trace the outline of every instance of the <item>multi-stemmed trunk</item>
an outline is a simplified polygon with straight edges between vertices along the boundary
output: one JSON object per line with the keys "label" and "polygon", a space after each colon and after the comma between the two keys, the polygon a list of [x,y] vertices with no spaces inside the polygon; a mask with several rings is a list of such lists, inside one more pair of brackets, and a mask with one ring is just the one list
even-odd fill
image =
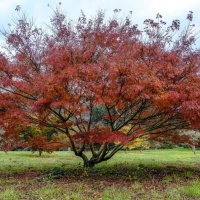
{"label": "multi-stemmed trunk", "polygon": [[81,157],[81,160],[82,158],[84,165],[83,163],[84,168],[91,168],[95,166],[96,164],[100,163],[109,159],[123,147],[123,145],[117,145],[112,148],[113,149],[108,149],[108,145],[107,143],[103,143],[98,150],[95,151],[91,144],[90,147],[90,148],[92,155],[91,157],[87,156],[84,152],[84,148],[79,149],[79,152],[76,148],[75,151],[72,147],[73,152],[74,150],[75,155]]}

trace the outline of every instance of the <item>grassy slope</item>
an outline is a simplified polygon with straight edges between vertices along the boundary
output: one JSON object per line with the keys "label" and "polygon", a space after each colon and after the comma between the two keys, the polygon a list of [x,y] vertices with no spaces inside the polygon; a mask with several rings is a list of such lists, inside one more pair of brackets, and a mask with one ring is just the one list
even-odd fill
{"label": "grassy slope", "polygon": [[82,170],[82,161],[78,158],[74,156],[72,152],[56,152],[52,154],[44,154],[41,158],[30,152],[7,152],[9,153],[0,152],[0,200],[37,199],[59,199],[57,200],[67,199],[140,199],[200,199],[200,168],[200,150],[195,156],[190,150],[184,149],[173,149],[169,150],[157,150],[135,151],[119,152],[113,159],[98,165],[93,169],[89,171]]}

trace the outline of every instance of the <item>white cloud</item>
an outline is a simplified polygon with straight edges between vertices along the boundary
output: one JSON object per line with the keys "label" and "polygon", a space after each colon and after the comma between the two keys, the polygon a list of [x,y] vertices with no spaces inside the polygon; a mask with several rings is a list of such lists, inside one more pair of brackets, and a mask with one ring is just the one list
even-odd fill
{"label": "white cloud", "polygon": [[198,0],[164,0],[152,0],[152,3],[150,4],[150,8],[155,11],[163,13],[169,15],[179,15],[190,10],[190,9],[194,9],[199,6],[200,6],[200,1]]}
{"label": "white cloud", "polygon": [[5,13],[10,10],[10,8],[14,9],[16,5],[19,5],[23,3],[23,0],[0,0],[0,10],[1,14],[4,13]]}

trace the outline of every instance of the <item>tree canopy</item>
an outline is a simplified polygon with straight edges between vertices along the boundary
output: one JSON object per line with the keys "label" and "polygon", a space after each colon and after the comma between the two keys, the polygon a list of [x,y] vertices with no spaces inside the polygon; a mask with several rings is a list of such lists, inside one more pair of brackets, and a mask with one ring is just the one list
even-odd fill
{"label": "tree canopy", "polygon": [[[169,25],[164,22],[161,15],[157,15],[155,20],[149,19],[145,20],[142,30],[132,22],[130,15],[123,19],[118,16],[119,10],[114,10],[113,19],[105,20],[104,13],[100,11],[95,17],[88,19],[82,12],[77,22],[72,24],[58,8],[51,17],[49,27],[44,29],[38,27],[24,15],[20,15],[19,19],[8,30],[3,32],[6,44],[5,51],[0,54],[0,127],[5,131],[2,137],[13,140],[19,138],[19,132],[32,123],[42,127],[51,127],[64,134],[69,138],[72,149],[76,155],[81,157],[87,167],[109,159],[125,145],[139,137],[146,136],[152,138],[167,137],[179,129],[198,129],[200,125],[199,121],[200,109],[200,75],[199,70],[200,64],[199,49],[194,48],[196,39],[193,33],[194,27],[192,23],[192,11],[187,15],[188,25],[184,31],[180,31],[180,20],[175,20]],[[93,155],[89,158],[85,155],[84,150],[90,150]],[[127,131],[123,131],[125,126]]]}

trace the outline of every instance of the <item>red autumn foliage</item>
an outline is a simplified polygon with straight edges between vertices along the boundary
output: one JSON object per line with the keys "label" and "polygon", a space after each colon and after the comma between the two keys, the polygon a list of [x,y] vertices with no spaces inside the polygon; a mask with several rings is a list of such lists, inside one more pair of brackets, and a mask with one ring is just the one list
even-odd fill
{"label": "red autumn foliage", "polygon": [[112,131],[108,132],[104,131],[99,132],[95,131],[90,131],[88,132],[83,132],[78,134],[80,135],[75,135],[74,139],[78,139],[82,141],[81,142],[83,141],[88,144],[98,143],[102,143],[104,142],[108,143],[112,143],[113,141],[123,143],[121,144],[125,144],[126,143],[128,138],[127,139],[126,135],[121,132],[117,131]]}
{"label": "red autumn foliage", "polygon": [[34,151],[38,151],[40,156],[41,156],[42,152],[46,152],[51,153],[54,151],[58,150],[63,147],[66,147],[66,144],[62,143],[59,139],[60,138],[54,137],[50,140],[48,140],[47,136],[40,135],[36,135],[28,139],[28,141],[24,143],[23,147],[29,147],[34,153]]}
{"label": "red autumn foliage", "polygon": [[162,135],[152,135],[151,134],[150,139],[161,142],[165,142],[163,143],[169,142],[173,144],[180,144],[188,146],[191,146],[193,144],[192,137],[191,139],[190,135],[181,134],[176,132],[169,132],[168,134],[164,136],[165,135],[160,134]]}
{"label": "red autumn foliage", "polygon": [[[51,20],[50,30],[46,31],[36,27],[23,16],[15,25],[11,31],[4,32],[7,45],[7,51],[1,54],[0,59],[0,125],[7,135],[16,134],[28,124],[36,124],[42,126],[54,128],[63,133],[69,138],[73,151],[84,160],[85,166],[92,166],[97,163],[107,160],[123,147],[124,143],[144,135],[151,135],[160,134],[167,139],[168,133],[178,129],[199,129],[200,105],[200,95],[199,50],[194,48],[195,38],[191,31],[193,30],[191,22],[192,18],[192,12],[187,18],[189,22],[186,33],[179,33],[180,25],[179,20],[174,20],[170,26],[162,20],[162,16],[158,14],[156,20],[148,19],[144,21],[144,26],[141,30],[127,17],[123,22],[114,17],[105,23],[104,13],[99,12],[96,17],[88,20],[83,13],[76,24],[67,21],[62,13],[57,10]],[[84,153],[84,149],[91,149],[92,156],[89,160]],[[130,128],[124,136],[120,129],[128,125]],[[98,108],[102,109],[101,113],[94,110]],[[115,10],[115,16],[119,10]]]}

